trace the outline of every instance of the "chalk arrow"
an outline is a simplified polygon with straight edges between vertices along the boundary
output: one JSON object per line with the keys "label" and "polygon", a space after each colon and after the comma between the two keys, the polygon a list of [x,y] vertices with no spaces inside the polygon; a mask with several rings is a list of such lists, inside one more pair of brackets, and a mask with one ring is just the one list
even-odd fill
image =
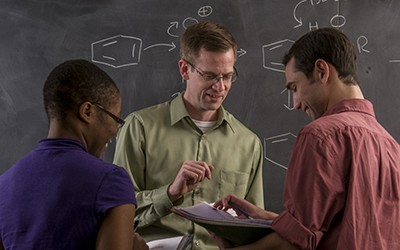
{"label": "chalk arrow", "polygon": [[143,49],[144,51],[149,49],[152,48],[162,46],[172,47],[168,50],[170,51],[176,48],[176,46],[172,41],[171,44],[157,44],[151,45]]}
{"label": "chalk arrow", "polygon": [[180,37],[177,35],[175,35],[170,32],[171,29],[174,28],[177,30],[178,28],[179,23],[176,21],[172,22],[169,23],[171,24],[167,31],[168,35],[172,36],[173,37]]}
{"label": "chalk arrow", "polygon": [[238,51],[237,52],[238,57],[240,57],[246,54],[248,52],[243,49],[241,49]]}

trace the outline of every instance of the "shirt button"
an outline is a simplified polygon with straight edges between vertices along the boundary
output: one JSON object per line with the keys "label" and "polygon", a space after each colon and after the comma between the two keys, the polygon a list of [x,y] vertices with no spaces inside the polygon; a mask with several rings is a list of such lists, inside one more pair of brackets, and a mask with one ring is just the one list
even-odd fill
{"label": "shirt button", "polygon": [[198,247],[200,246],[200,242],[197,240],[195,240],[195,246]]}

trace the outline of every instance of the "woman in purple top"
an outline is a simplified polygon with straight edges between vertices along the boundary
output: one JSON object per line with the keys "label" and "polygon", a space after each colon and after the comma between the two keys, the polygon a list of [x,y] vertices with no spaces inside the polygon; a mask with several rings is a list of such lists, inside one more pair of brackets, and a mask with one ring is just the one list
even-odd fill
{"label": "woman in purple top", "polygon": [[24,157],[0,177],[0,249],[149,249],[140,236],[134,233],[133,226],[136,206],[135,191],[129,176],[124,169],[113,164],[107,163],[98,158],[105,150],[109,141],[125,122],[117,116],[121,108],[121,99],[119,91],[112,79],[103,71],[93,64],[84,60],[70,60],[59,65],[48,76],[43,89],[45,109],[50,123],[48,137],[40,141],[38,147]]}

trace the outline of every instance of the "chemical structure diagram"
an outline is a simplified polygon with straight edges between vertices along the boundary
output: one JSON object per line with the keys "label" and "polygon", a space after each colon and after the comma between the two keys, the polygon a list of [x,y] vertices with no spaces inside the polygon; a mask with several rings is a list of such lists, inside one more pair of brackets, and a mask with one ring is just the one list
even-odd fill
{"label": "chemical structure diagram", "polygon": [[[282,162],[275,159],[277,158],[284,158],[288,159],[290,157],[285,157],[286,156],[291,154],[289,153],[288,155],[288,146],[289,146],[293,145],[295,140],[297,136],[289,132],[290,133],[285,133],[280,135],[272,136],[273,137],[264,138],[264,155],[266,160],[279,167],[285,170],[287,170],[287,166],[288,162]],[[284,157],[278,157],[276,156],[280,156],[283,154]]]}
{"label": "chemical structure diagram", "polygon": [[[169,52],[176,49],[177,47],[174,42],[168,43],[158,43],[143,47],[143,42],[141,38],[122,34],[110,37],[92,43],[91,48],[92,62],[106,65],[115,68],[119,68],[136,65],[140,64],[141,57],[143,52],[157,47],[166,47]],[[200,21],[196,18],[192,17],[186,17],[182,22],[174,21],[171,22],[165,32],[171,37],[179,37],[178,29],[182,28],[185,29],[191,25]],[[199,18],[205,18],[213,14],[212,6],[203,6],[198,9],[197,13]],[[244,55],[247,51],[241,49],[237,52],[239,57]]]}
{"label": "chemical structure diagram", "polygon": [[[124,35],[120,34],[115,36],[110,37],[93,42],[91,46],[92,61],[96,63],[103,64],[114,68],[118,68],[139,65],[143,52],[160,47],[164,47],[170,52],[177,48],[174,42],[166,43],[157,43],[146,46],[144,46],[141,38],[129,35]],[[321,21],[323,21],[333,27],[340,28],[346,25],[346,17],[339,12],[340,8],[341,0],[299,0],[293,7],[292,16],[294,24],[292,28],[309,30],[318,29]],[[287,158],[289,157],[279,157],[282,153],[286,155],[290,155],[290,151],[294,143],[296,137],[292,132],[288,132],[275,136],[264,138],[264,158],[268,161],[281,168],[286,170],[286,164],[277,159]],[[262,52],[263,68],[270,71],[281,74],[286,70],[281,62],[282,55],[290,48],[294,41],[290,39],[284,38],[261,46]],[[198,23],[201,18],[207,18],[213,14],[213,8],[209,5],[200,7],[197,11],[197,17],[187,17],[180,21],[170,21],[165,30],[169,37],[174,38],[179,37],[181,30],[186,28],[195,23]],[[357,48],[359,53],[370,53],[368,46],[368,38],[362,34],[356,39]],[[294,109],[291,92],[285,88],[278,94],[285,95],[285,102],[282,107],[290,111]],[[323,13],[317,16],[322,16],[327,19],[325,21],[306,14],[312,12]],[[237,52],[239,57],[245,55],[246,51],[240,47]],[[389,62],[394,63],[400,62],[400,60],[389,60]]]}

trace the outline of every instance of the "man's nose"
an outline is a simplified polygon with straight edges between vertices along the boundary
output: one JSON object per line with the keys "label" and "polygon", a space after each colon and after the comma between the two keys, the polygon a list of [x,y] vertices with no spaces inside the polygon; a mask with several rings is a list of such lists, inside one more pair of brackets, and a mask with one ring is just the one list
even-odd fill
{"label": "man's nose", "polygon": [[218,91],[220,91],[224,89],[224,86],[223,77],[219,77],[216,82],[213,83],[212,88]]}

